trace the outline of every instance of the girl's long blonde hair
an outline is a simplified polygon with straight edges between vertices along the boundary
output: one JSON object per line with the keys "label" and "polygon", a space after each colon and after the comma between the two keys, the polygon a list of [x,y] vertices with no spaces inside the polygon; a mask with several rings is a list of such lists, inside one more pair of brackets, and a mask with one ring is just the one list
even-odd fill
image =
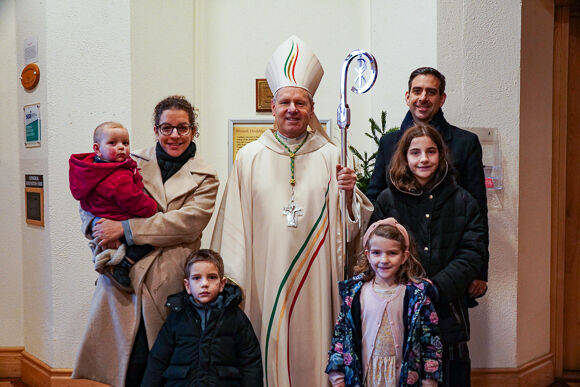
{"label": "girl's long blonde hair", "polygon": [[[406,246],[405,239],[402,233],[395,226],[389,225],[380,225],[374,230],[370,234],[364,247],[365,251],[368,251],[370,240],[374,237],[380,237],[396,241],[400,244],[400,248],[402,252],[408,250],[409,254],[408,259],[400,267],[396,275],[396,282],[399,284],[405,284],[409,282],[419,283],[426,275],[424,269],[418,259],[418,255],[416,249],[412,240],[409,235],[409,246]],[[367,281],[373,279],[375,274],[371,267],[366,254],[363,252],[358,258],[354,270],[354,275],[364,273],[363,281]]]}

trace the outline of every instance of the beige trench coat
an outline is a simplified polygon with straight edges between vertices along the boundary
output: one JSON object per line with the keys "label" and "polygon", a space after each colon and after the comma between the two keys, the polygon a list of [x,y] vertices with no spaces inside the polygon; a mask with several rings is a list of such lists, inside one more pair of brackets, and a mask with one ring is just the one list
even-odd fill
{"label": "beige trench coat", "polygon": [[[130,295],[115,288],[106,276],[99,277],[91,305],[88,324],[74,368],[73,378],[85,378],[116,386],[123,386],[132,346],[142,313],[150,349],[154,343],[158,333],[168,314],[165,305],[167,296],[183,290],[184,266],[188,255],[200,247],[202,232],[212,216],[219,183],[216,172],[197,157],[189,160],[179,171],[163,184],[155,153],[155,146],[133,154],[142,175],[146,192],[158,203],[158,213],[149,218],[136,218],[129,221],[134,242],[138,244],[151,244],[156,248],[133,267],[130,274],[135,293]],[[84,232],[90,239],[91,214],[81,211]]]}

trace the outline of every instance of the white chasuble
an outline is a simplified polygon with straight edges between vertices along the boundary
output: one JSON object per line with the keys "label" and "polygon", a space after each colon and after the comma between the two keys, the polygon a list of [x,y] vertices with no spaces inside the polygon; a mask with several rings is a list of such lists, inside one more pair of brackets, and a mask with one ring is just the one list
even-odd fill
{"label": "white chasuble", "polygon": [[[289,154],[276,139],[269,129],[259,139],[239,150],[221,202],[211,245],[224,259],[226,275],[241,286],[245,294],[244,310],[250,319],[261,345],[266,386],[328,386],[328,377],[324,372],[335,320],[341,306],[336,283],[343,277],[340,200],[336,177],[336,166],[339,162],[339,150],[320,135],[309,131],[307,140],[295,156],[295,170],[294,203],[302,210],[295,218],[296,227],[289,227],[287,208],[292,196],[290,162]],[[355,201],[360,204],[360,213],[356,221],[347,221],[351,243],[358,243],[362,220],[368,220],[373,207],[366,197],[357,190]]]}

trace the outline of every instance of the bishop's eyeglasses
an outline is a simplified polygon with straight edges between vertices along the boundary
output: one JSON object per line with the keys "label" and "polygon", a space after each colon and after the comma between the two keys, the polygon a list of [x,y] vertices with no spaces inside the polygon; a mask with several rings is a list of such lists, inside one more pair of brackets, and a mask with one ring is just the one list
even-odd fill
{"label": "bishop's eyeglasses", "polygon": [[170,136],[173,132],[175,130],[177,130],[177,133],[181,136],[188,135],[192,129],[193,127],[192,125],[183,123],[175,126],[167,123],[163,123],[165,124],[157,125],[156,127],[162,135],[166,136]]}

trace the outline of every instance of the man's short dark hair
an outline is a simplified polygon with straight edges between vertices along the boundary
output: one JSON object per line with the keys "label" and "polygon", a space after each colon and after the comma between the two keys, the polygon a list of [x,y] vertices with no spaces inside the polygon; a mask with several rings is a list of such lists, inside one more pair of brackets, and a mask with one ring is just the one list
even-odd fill
{"label": "man's short dark hair", "polygon": [[430,67],[420,67],[413,71],[409,77],[408,86],[408,90],[410,93],[413,79],[419,75],[431,75],[437,78],[440,81],[439,90],[441,96],[445,91],[446,82],[445,80],[445,76],[440,72],[434,68]]}

